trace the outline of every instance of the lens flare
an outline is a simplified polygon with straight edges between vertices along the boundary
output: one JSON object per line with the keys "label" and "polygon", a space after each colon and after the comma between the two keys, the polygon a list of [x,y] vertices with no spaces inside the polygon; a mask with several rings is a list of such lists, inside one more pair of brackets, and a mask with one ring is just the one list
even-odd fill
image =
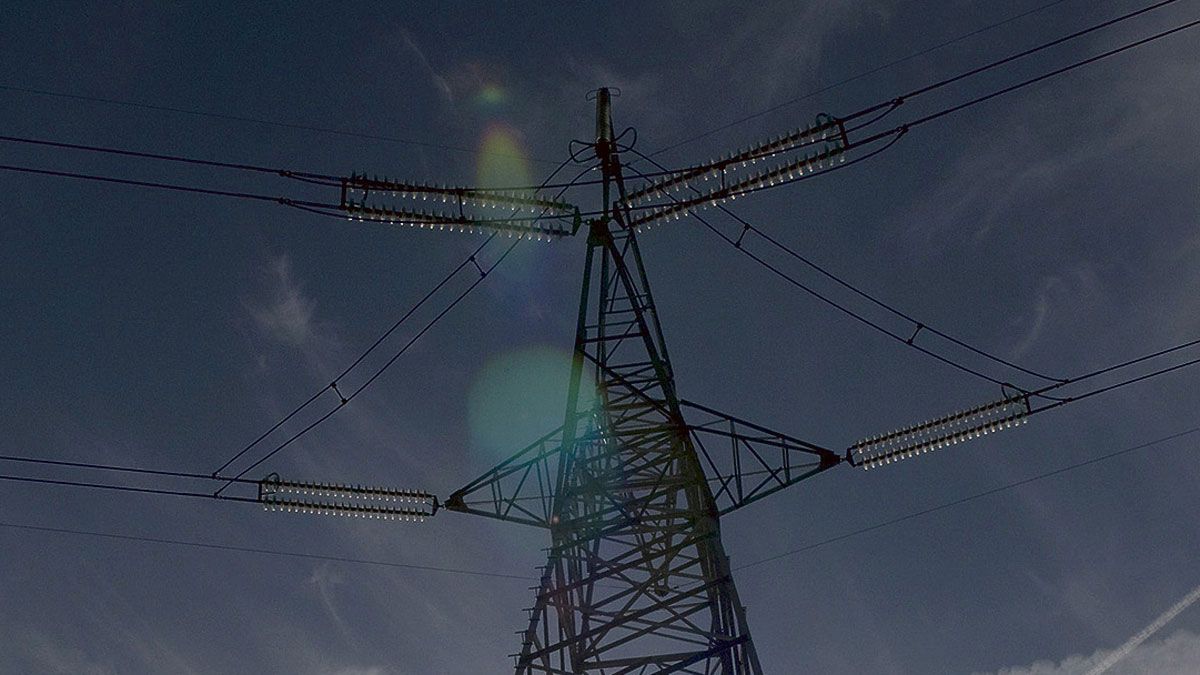
{"label": "lens flare", "polygon": [[491,188],[515,186],[528,186],[531,182],[531,172],[527,154],[520,140],[519,134],[511,127],[502,123],[493,123],[487,127],[480,145],[477,161],[477,186],[484,188]]}
{"label": "lens flare", "polygon": [[[542,345],[507,353],[489,361],[476,378],[469,395],[468,419],[473,448],[489,457],[506,457],[563,423],[571,365],[571,351]],[[580,405],[587,408],[594,403],[596,395],[594,380],[585,367],[579,393]]]}
{"label": "lens flare", "polygon": [[485,109],[501,107],[507,102],[508,98],[507,92],[500,86],[494,83],[490,83],[482,86],[475,95],[475,101],[478,106]]}

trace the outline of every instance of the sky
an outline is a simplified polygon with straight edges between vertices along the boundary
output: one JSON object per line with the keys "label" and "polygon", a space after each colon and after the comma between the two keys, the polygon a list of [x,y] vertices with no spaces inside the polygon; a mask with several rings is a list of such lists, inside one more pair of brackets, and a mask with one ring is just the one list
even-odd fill
{"label": "sky", "polygon": [[[589,90],[614,86],[614,124],[637,129],[637,150],[650,153],[770,108],[774,110],[657,155],[670,167],[702,162],[810,122],[818,112],[842,115],[1141,6],[1141,2],[1069,0],[788,105],[779,105],[1045,3],[841,0],[798,3],[114,3],[6,2],[0,12],[0,134],[342,175],[357,171],[462,186],[542,179],[595,129]],[[1037,415],[1024,427],[870,473],[842,466],[722,519],[723,534],[748,622],[766,672],[1083,674],[1111,657],[1200,585],[1198,432],[761,564],[767,558],[1195,427],[1198,372],[1186,369]],[[0,422],[2,454],[208,474],[325,384],[483,241],[480,236],[363,225],[257,202],[0,171]],[[817,263],[937,329],[1036,370],[1068,377],[1193,339],[1200,333],[1200,164],[1197,160],[1200,34],[1188,31],[914,129],[888,151],[834,174],[737,200],[734,211]],[[549,536],[537,529],[444,511],[421,525],[268,513],[253,504],[0,481],[0,673],[288,673],[358,675],[507,672]],[[249,473],[420,489],[445,497],[562,421],[585,241],[526,242],[338,415]],[[687,218],[639,238],[682,396],[827,447],[844,448],[862,438],[999,398],[998,389],[877,333],[778,279]],[[336,191],[272,176],[0,143],[0,163],[336,202]],[[891,116],[899,123],[1198,17],[1200,2],[1186,1],[906,103]],[[1200,608],[1185,606],[1113,663],[1112,674],[1200,672]],[[757,239],[748,245],[787,272],[898,331],[905,325]],[[0,474],[190,488],[192,484],[0,461]],[[473,279],[459,275],[371,356],[378,368]],[[930,348],[1028,387],[1038,382],[933,340]],[[587,210],[600,198],[590,187],[564,197]],[[264,549],[326,557],[287,557],[235,549]]]}

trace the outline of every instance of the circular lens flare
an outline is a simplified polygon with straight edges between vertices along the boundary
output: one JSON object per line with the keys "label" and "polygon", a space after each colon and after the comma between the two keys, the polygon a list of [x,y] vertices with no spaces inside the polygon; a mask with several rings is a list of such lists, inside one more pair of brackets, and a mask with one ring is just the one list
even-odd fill
{"label": "circular lens flare", "polygon": [[[502,460],[563,424],[571,367],[571,352],[546,345],[541,345],[507,353],[491,359],[477,376],[468,396],[468,421],[473,448],[491,458]],[[594,379],[585,368],[579,388],[579,407],[585,408],[593,406],[597,396]]]}

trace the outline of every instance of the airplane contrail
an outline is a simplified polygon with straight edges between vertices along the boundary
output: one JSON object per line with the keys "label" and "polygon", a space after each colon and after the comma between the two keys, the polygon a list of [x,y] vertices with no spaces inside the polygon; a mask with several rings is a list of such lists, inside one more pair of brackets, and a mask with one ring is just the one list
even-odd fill
{"label": "airplane contrail", "polygon": [[1200,586],[1197,586],[1182,599],[1157,618],[1142,630],[1131,638],[1088,671],[1087,675],[1101,675],[1118,662],[1127,656],[1143,642],[1171,621],[1179,614],[1200,599]]}

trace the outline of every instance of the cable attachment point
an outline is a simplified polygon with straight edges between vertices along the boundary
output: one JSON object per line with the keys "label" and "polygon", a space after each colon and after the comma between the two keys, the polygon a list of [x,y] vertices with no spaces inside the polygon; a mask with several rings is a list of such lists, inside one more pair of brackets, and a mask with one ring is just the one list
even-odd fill
{"label": "cable attachment point", "polygon": [[340,400],[340,404],[344,405],[348,403],[348,399],[343,395],[336,382],[331,382],[330,387],[338,396]]}
{"label": "cable attachment point", "polygon": [[1007,399],[1023,399],[1027,408],[1029,408],[1029,399],[1031,392],[1004,381],[1000,385],[1002,396]]}

